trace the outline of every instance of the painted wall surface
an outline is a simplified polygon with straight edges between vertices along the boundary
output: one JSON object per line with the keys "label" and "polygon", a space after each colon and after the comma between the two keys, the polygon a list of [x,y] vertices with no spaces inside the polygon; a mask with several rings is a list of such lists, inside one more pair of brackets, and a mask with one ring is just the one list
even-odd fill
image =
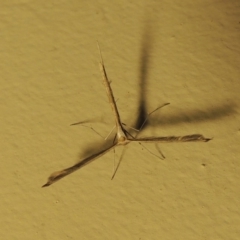
{"label": "painted wall surface", "polygon": [[[1,194],[0,207],[0,239],[11,240],[98,239],[165,240],[240,239],[240,110],[240,4],[238,0],[226,1],[205,0],[161,1],[103,1],[53,1],[10,0],[0,2],[0,134],[1,164],[0,187]],[[129,126],[135,126],[141,101],[145,101],[147,113],[166,102],[170,104],[151,115],[148,125],[138,136],[176,136],[198,133],[214,139],[207,143],[164,143],[157,145],[166,158],[159,159],[160,154],[154,144],[131,144],[117,148],[95,161],[47,188],[41,188],[51,173],[68,167],[101,149],[114,137],[112,133],[108,140],[104,140],[114,126],[114,118],[106,95],[98,65],[99,57],[96,41],[100,44],[106,68],[123,122]],[[115,166],[121,158],[121,164],[113,181],[111,179],[115,157]],[[69,126],[78,121],[85,122],[84,126]],[[91,127],[101,135],[96,134]]]}

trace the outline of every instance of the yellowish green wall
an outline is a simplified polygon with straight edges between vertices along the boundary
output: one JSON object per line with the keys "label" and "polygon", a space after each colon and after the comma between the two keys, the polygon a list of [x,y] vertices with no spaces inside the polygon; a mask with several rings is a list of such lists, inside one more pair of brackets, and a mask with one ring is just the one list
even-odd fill
{"label": "yellowish green wall", "polygon": [[[239,189],[240,175],[240,57],[240,6],[238,0],[228,1],[191,0],[177,1],[102,1],[43,1],[11,0],[0,2],[0,149],[1,166],[0,185],[1,196],[0,205],[0,239],[11,240],[105,239],[167,240],[240,239],[240,193]],[[160,147],[167,159],[159,159],[137,144],[131,144],[123,148],[117,148],[115,155],[116,162],[122,157],[121,165],[114,180],[111,180],[114,156],[111,152],[75,173],[47,188],[41,188],[50,173],[70,166],[102,146],[104,140],[88,128],[80,126],[70,127],[71,123],[87,120],[92,122],[88,124],[105,137],[115,124],[102,82],[98,66],[99,56],[96,41],[99,41],[107,70],[123,122],[131,126],[136,120],[140,90],[140,80],[145,79],[146,106],[149,111],[166,102],[172,103],[153,115],[152,125],[142,132],[142,136],[161,136],[200,133],[214,139],[207,143],[161,144]],[[154,145],[145,145],[153,154],[158,154]]]}

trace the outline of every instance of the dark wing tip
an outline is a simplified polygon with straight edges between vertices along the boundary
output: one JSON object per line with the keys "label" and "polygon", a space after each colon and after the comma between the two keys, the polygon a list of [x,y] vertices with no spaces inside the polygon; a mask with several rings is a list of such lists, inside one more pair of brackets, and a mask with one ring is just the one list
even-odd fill
{"label": "dark wing tip", "polygon": [[48,181],[47,183],[42,186],[42,188],[47,187],[51,185]]}
{"label": "dark wing tip", "polygon": [[214,138],[205,138],[205,142],[207,142],[213,139]]}

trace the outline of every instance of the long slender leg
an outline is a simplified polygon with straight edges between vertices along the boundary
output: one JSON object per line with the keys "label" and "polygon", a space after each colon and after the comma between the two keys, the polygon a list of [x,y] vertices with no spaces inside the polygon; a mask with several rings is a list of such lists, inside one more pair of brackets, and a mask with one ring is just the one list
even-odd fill
{"label": "long slender leg", "polygon": [[[158,155],[149,150],[147,147],[140,142],[138,142],[140,145],[141,146],[151,154],[158,158],[162,159],[162,161],[165,157],[161,151],[159,150],[161,149],[157,149],[160,154],[161,154],[161,157]],[[156,147],[157,148],[157,144]]]}
{"label": "long slender leg", "polygon": [[170,104],[171,103],[166,103],[158,107],[154,110],[151,112],[147,114],[147,116],[143,122],[139,130],[139,133],[141,131],[147,121],[151,114],[152,114],[161,108],[165,106]]}

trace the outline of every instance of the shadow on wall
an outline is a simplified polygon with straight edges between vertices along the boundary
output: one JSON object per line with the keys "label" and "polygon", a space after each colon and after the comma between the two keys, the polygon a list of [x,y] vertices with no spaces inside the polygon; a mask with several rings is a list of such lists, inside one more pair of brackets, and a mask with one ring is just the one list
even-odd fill
{"label": "shadow on wall", "polygon": [[[150,124],[147,117],[149,116],[146,107],[146,89],[148,76],[148,72],[150,59],[150,54],[152,50],[153,42],[153,36],[152,31],[153,27],[149,24],[155,21],[146,21],[143,33],[140,56],[139,73],[140,74],[139,79],[140,80],[139,85],[140,87],[138,103],[138,113],[135,121],[134,128],[141,129],[145,128]],[[150,126],[162,125],[160,126],[178,124],[184,122],[199,122],[208,120],[212,120],[224,117],[230,114],[234,113],[235,105],[233,104],[226,104],[218,106],[209,108],[202,111],[196,110],[192,110],[187,112],[187,116],[176,113],[166,116],[165,114],[162,118],[156,117],[151,117],[153,124]],[[82,150],[80,156],[82,160],[70,167],[53,173],[50,176],[47,183],[43,187],[49,186],[49,185],[75,171],[90,163],[99,157],[111,150],[116,146],[122,144],[118,144],[120,139],[115,140],[116,134],[113,139],[108,139],[107,141],[103,141],[94,143],[83,151]],[[170,136],[166,137],[171,143],[171,139],[179,139],[182,141],[202,141],[206,142],[212,139],[206,138],[199,134],[193,134],[180,137]],[[135,139],[131,134],[133,130],[129,130],[131,138],[126,140],[126,136],[123,141],[126,144],[132,141],[140,140],[142,139]],[[106,74],[105,69],[102,62],[103,73],[105,74],[105,78],[107,78]],[[123,151],[118,165],[116,169],[117,170],[121,161],[124,152]],[[149,141],[149,137],[141,140],[144,141]],[[158,137],[158,141],[163,138],[165,137]],[[89,122],[85,120],[80,123],[83,123]],[[128,133],[125,130],[124,132],[126,134]],[[115,170],[114,175],[117,172]],[[107,82],[107,87],[109,84]],[[145,123],[143,127],[143,123]]]}

